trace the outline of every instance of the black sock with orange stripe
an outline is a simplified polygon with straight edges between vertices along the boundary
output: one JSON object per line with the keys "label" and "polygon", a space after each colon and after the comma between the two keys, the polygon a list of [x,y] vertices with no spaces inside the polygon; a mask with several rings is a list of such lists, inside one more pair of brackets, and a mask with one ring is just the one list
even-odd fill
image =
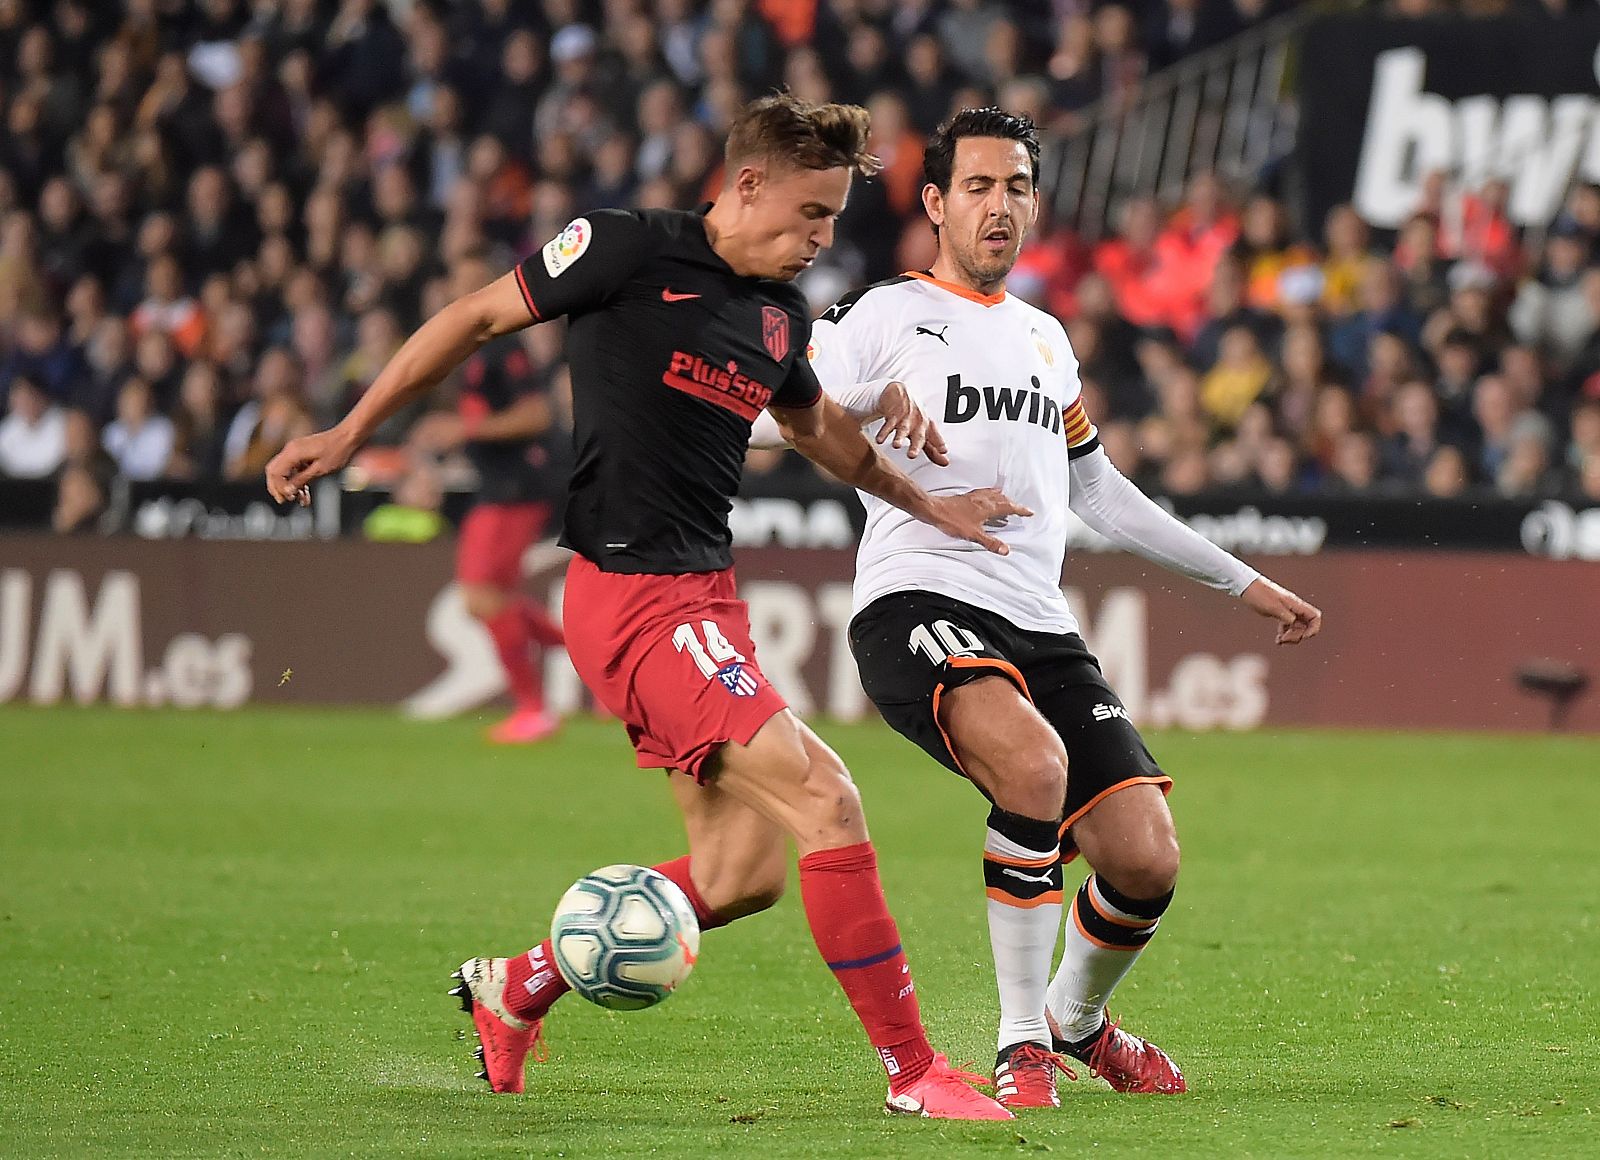
{"label": "black sock with orange stripe", "polygon": [[1030,819],[995,807],[989,815],[983,862],[989,924],[999,993],[1001,1017],[997,1049],[1002,1051],[1025,1041],[1049,1045],[1050,1033],[1044,1018],[1044,1000],[1061,917],[1063,895],[1057,819]]}
{"label": "black sock with orange stripe", "polygon": [[1154,899],[1136,899],[1121,893],[1098,874],[1090,874],[1076,894],[1070,907],[1070,920],[1065,924],[1063,956],[1049,988],[1048,1006],[1062,1039],[1072,1046],[1092,1041],[1104,1024],[1106,1006],[1112,992],[1153,937],[1175,894],[1171,890]]}

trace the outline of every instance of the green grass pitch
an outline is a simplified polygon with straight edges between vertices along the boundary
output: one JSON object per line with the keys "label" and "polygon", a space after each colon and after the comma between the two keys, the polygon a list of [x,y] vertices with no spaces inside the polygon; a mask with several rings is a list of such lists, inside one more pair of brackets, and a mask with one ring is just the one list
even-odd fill
{"label": "green grass pitch", "polygon": [[[481,721],[426,725],[355,712],[159,713],[0,709],[0,1156],[1015,1156],[1594,1156],[1600,1136],[1600,741],[1585,739],[1307,733],[1154,737],[1153,747],[1179,780],[1172,799],[1186,851],[1179,896],[1153,948],[1117,997],[1117,1013],[1171,1051],[1192,1084],[1188,1097],[1122,1097],[1088,1083],[1064,1084],[1064,1108],[997,1125],[946,1125],[884,1117],[882,1073],[809,941],[797,900],[707,938],[701,963],[681,993],[652,1012],[613,1015],[569,998],[550,1020],[551,1063],[533,1069],[527,1097],[491,1097],[474,1077],[465,1020],[445,994],[448,972],[467,955],[524,949],[569,881],[598,864],[674,857],[682,841],[659,777],[634,771],[618,727],[582,720],[538,750],[495,750],[480,742]],[[983,809],[974,793],[880,726],[822,727],[856,772],[934,1040],[958,1061],[992,1062],[995,1009],[978,867]]]}

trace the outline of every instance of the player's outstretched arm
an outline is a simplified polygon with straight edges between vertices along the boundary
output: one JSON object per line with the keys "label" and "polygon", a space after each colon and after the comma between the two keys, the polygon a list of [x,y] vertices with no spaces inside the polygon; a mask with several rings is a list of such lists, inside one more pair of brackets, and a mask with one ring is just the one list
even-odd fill
{"label": "player's outstretched arm", "polygon": [[1008,546],[984,530],[986,526],[997,526],[1010,516],[1031,516],[1033,512],[1014,503],[996,489],[982,489],[952,496],[930,496],[888,461],[861,431],[855,420],[824,393],[812,407],[772,408],[786,438],[801,453],[849,485],[877,497],[953,537],[973,542],[998,555],[1008,555]]}
{"label": "player's outstretched arm", "polygon": [[[947,446],[937,424],[918,405],[905,384],[893,380],[860,384],[854,387],[827,391],[844,411],[864,427],[882,420],[874,440],[880,445],[892,439],[893,448],[906,447],[908,458],[915,459],[924,451],[930,461],[939,466],[949,466]],[[789,443],[773,411],[767,410],[758,415],[752,427],[750,446],[759,449],[787,448]]]}
{"label": "player's outstretched arm", "polygon": [[[891,380],[879,380],[846,387],[832,386],[823,389],[849,415],[863,426],[883,417],[884,397],[898,387],[904,393],[904,386]],[[767,408],[759,414],[753,423],[749,446],[758,449],[778,449],[791,446],[772,410]]]}
{"label": "player's outstretched arm", "polygon": [[1322,623],[1321,611],[1292,592],[1264,576],[1258,576],[1243,592],[1241,598],[1247,605],[1260,614],[1278,622],[1276,644],[1297,644],[1318,634]]}
{"label": "player's outstretched arm", "polygon": [[507,274],[484,288],[453,301],[422,325],[398,350],[352,410],[331,429],[293,440],[266,466],[267,488],[276,501],[309,503],[308,483],[341,469],[383,421],[417,397],[433,389],[459,364],[493,338],[527,327],[534,321],[513,274]]}
{"label": "player's outstretched arm", "polygon": [[1278,622],[1277,644],[1296,644],[1320,632],[1322,612],[1200,535],[1147,497],[1112,464],[1102,448],[1097,447],[1071,460],[1069,506],[1089,527],[1124,548],[1183,575],[1242,598],[1251,609]]}

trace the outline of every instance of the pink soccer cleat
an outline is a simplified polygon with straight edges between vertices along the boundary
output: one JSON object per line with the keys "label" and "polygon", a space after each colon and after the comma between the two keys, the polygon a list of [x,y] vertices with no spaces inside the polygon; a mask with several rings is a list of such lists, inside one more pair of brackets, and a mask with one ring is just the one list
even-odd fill
{"label": "pink soccer cleat", "polygon": [[512,715],[489,729],[488,738],[492,743],[512,745],[535,743],[552,735],[560,728],[560,720],[540,709],[518,709]]}
{"label": "pink soccer cleat", "polygon": [[462,1009],[472,1015],[479,1043],[473,1055],[484,1065],[477,1077],[487,1081],[494,1092],[516,1094],[524,1092],[524,1066],[530,1051],[540,1063],[546,1058],[541,1037],[542,1020],[527,1022],[515,1017],[503,1003],[507,977],[506,958],[473,958],[465,962],[452,976],[458,983],[448,993],[460,999]]}
{"label": "pink soccer cleat", "polygon": [[886,1111],[898,1114],[919,1115],[925,1118],[982,1121],[1014,1119],[1013,1115],[1003,1106],[975,1089],[972,1085],[987,1083],[986,1077],[953,1068],[944,1054],[938,1052],[926,1073],[915,1083],[897,1095],[891,1092],[886,1100]]}

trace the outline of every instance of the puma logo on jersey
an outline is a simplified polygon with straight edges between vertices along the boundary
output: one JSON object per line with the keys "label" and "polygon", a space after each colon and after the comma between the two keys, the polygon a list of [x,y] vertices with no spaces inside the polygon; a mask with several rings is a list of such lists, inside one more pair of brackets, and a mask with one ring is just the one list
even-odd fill
{"label": "puma logo on jersey", "polygon": [[1044,394],[1038,376],[1031,377],[1031,387],[977,386],[963,385],[959,373],[947,376],[947,395],[943,421],[948,424],[968,422],[984,414],[990,420],[1006,420],[1033,424],[1057,434],[1062,431],[1060,407],[1054,399]]}
{"label": "puma logo on jersey", "polygon": [[936,338],[943,344],[948,347],[949,343],[945,337],[945,333],[948,329],[949,323],[937,331],[919,325],[915,327],[915,335],[927,335]]}
{"label": "puma logo on jersey", "polygon": [[1118,718],[1131,721],[1131,717],[1125,707],[1106,703],[1094,705],[1091,713],[1096,721],[1103,722]]}

